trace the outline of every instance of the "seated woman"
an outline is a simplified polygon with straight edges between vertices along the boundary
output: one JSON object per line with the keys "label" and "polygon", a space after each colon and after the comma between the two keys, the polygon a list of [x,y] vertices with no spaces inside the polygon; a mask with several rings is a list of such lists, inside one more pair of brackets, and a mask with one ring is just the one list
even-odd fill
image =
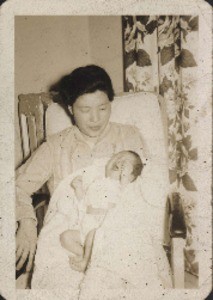
{"label": "seated woman", "polygon": [[59,184],[50,201],[50,211],[47,215],[44,225],[39,236],[35,261],[35,265],[32,283],[32,288],[40,289],[61,288],[73,288],[73,294],[77,292],[83,275],[72,270],[84,272],[90,257],[95,229],[100,227],[108,211],[116,206],[117,202],[122,201],[122,194],[125,193],[127,186],[137,178],[141,173],[143,166],[139,155],[131,151],[121,151],[113,156],[107,163],[105,167],[100,165],[85,168],[79,171],[67,177]]}
{"label": "seated woman", "polygon": [[111,101],[113,101],[114,93],[111,81],[109,76],[105,70],[95,65],[89,65],[89,66],[77,68],[73,72],[62,79],[59,86],[60,93],[64,103],[69,110],[74,121],[75,125],[51,137],[39,147],[27,162],[22,166],[16,179],[16,214],[18,225],[16,240],[17,271],[21,268],[28,258],[26,270],[31,270],[33,260],[35,252],[37,239],[37,233],[36,229],[37,221],[32,204],[31,195],[41,188],[44,183],[48,181],[51,195],[63,178],[75,171],[93,164],[95,159],[109,157],[118,152],[124,150],[131,150],[137,152],[144,161],[142,138],[138,129],[132,126],[109,122],[111,111]]}

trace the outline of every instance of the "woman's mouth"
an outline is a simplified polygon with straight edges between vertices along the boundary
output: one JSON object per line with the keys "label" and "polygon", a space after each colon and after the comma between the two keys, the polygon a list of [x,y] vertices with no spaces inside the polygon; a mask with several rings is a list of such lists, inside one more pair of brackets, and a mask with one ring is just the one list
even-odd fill
{"label": "woman's mouth", "polygon": [[90,129],[93,131],[99,131],[101,128],[101,126],[90,126]]}

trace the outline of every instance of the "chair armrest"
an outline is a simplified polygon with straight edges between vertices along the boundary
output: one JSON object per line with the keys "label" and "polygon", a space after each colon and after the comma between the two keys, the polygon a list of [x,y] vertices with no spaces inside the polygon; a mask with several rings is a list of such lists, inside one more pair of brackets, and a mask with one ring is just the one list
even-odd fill
{"label": "chair armrest", "polygon": [[48,204],[50,197],[48,194],[44,193],[35,193],[35,195],[34,193],[32,197],[33,205],[34,209],[36,210],[43,205],[45,204],[43,203]]}
{"label": "chair armrest", "polygon": [[186,237],[187,230],[184,216],[184,212],[182,204],[182,200],[180,194],[178,193],[173,193],[169,200],[170,218],[170,226],[169,230],[171,238],[181,238],[185,239]]}
{"label": "chair armrest", "polygon": [[[39,234],[43,226],[43,222],[46,211],[46,208],[49,202],[50,197],[48,194],[44,194],[38,193],[32,196],[33,207],[34,207],[37,219],[37,233]],[[26,266],[28,262],[28,258],[20,270],[16,270],[16,279],[18,279],[22,274],[26,272]]]}
{"label": "chair armrest", "polygon": [[48,194],[43,194],[37,193],[39,194],[34,194],[32,197],[33,201],[33,205],[34,207],[37,219],[37,230],[38,234],[40,233],[42,226],[43,228],[43,223],[46,212],[50,197]]}

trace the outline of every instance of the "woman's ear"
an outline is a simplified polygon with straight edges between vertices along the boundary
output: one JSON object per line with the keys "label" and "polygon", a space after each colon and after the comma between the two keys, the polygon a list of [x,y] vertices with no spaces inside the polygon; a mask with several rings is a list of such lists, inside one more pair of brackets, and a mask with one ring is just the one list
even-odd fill
{"label": "woman's ear", "polygon": [[73,115],[73,111],[72,106],[68,106],[68,109],[71,114],[72,115]]}

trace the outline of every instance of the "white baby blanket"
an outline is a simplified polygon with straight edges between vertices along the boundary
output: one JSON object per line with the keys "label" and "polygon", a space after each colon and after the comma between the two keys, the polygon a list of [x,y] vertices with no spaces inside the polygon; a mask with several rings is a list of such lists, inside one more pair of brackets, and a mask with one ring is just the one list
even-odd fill
{"label": "white baby blanket", "polygon": [[[116,277],[118,281],[122,282],[121,294],[126,293],[130,293],[126,285],[123,291],[123,281],[128,283],[128,287],[135,289],[135,293],[139,286],[145,288],[147,285],[155,287],[161,286],[151,235],[155,236],[155,232],[157,227],[161,229],[157,224],[155,209],[148,201],[147,187],[143,184],[150,175],[148,168],[145,172],[145,177],[139,178],[124,189],[119,202],[107,215],[101,227],[97,230],[94,243],[92,256],[90,265],[85,276],[81,273],[75,271],[70,268],[67,251],[60,246],[59,235],[70,226],[74,226],[79,218],[78,212],[80,208],[77,204],[73,192],[70,188],[70,183],[74,177],[82,174],[82,169],[64,179],[56,189],[51,199],[45,222],[38,241],[38,247],[35,262],[35,270],[32,282],[32,288],[69,288],[73,289],[73,295],[78,295],[79,289],[79,285],[83,280],[80,299],[84,299],[84,295],[87,295],[88,299],[94,299],[92,286],[94,281],[98,282],[105,272],[113,274],[112,278]],[[96,164],[96,166],[88,167],[90,171],[99,176],[103,173],[105,164]],[[70,211],[72,215],[72,223],[66,222],[64,217]],[[111,285],[110,281],[105,281],[106,296],[109,291]],[[60,207],[64,214],[57,214]],[[88,176],[88,184],[90,184],[91,177]],[[68,199],[63,196],[69,195]],[[98,275],[99,279],[94,277]],[[100,286],[100,293],[102,289]]]}

